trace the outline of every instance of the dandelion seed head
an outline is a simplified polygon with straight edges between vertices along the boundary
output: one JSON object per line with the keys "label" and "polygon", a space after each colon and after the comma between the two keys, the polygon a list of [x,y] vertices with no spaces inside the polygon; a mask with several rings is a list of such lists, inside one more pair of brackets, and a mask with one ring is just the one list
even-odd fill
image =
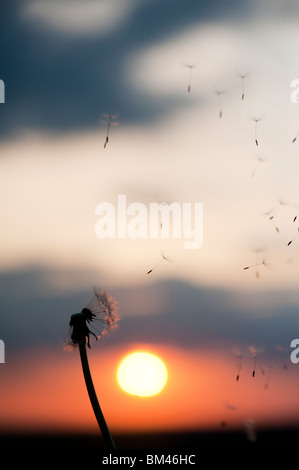
{"label": "dandelion seed head", "polygon": [[88,348],[90,345],[90,339],[92,335],[97,340],[114,328],[118,326],[119,315],[116,303],[113,298],[108,295],[107,292],[94,289],[94,295],[90,302],[83,308],[81,312],[72,315],[69,323],[71,330],[71,339],[70,344],[75,347],[81,341],[87,341]]}

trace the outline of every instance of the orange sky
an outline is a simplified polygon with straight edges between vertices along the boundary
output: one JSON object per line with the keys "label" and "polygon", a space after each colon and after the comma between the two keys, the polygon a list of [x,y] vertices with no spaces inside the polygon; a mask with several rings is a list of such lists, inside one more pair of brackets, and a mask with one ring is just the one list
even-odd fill
{"label": "orange sky", "polygon": [[[90,364],[95,386],[105,417],[112,432],[194,429],[220,429],[220,422],[225,421],[229,427],[242,426],[245,420],[251,419],[259,426],[266,424],[289,424],[299,422],[299,403],[298,396],[299,384],[296,365],[292,365],[285,371],[280,364],[272,370],[268,389],[263,388],[267,382],[269,369],[264,366],[267,373],[265,378],[257,368],[256,378],[252,378],[252,357],[246,360],[242,368],[239,382],[236,381],[236,359],[229,354],[224,354],[222,350],[187,350],[152,344],[118,348],[102,348],[98,346],[89,352]],[[78,350],[71,353],[43,351],[38,350],[8,359],[6,364],[1,365],[0,412],[1,428],[13,430],[50,430],[95,431],[97,427],[84,384]],[[168,369],[169,377],[165,389],[158,396],[143,398],[130,395],[121,390],[116,381],[116,373],[119,363],[124,356],[136,349],[154,353],[163,359]]]}

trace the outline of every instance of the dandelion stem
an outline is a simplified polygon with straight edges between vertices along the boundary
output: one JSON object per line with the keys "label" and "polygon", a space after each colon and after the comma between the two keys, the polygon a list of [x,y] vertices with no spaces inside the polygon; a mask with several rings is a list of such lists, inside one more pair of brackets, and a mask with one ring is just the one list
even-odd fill
{"label": "dandelion stem", "polygon": [[85,339],[81,341],[80,340],[79,345],[80,356],[84,377],[86,386],[91,404],[96,418],[104,440],[107,448],[112,449],[116,449],[113,439],[111,435],[100,406],[98,400],[94,387],[90,371],[87,354],[86,347],[86,341]]}

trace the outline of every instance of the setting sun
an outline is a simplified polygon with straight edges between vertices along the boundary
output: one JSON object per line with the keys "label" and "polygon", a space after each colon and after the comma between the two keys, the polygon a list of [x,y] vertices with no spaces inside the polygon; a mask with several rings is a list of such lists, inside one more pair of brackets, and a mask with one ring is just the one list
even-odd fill
{"label": "setting sun", "polygon": [[117,371],[117,379],[120,386],[124,391],[132,395],[136,395],[142,397],[147,397],[155,395],[161,392],[165,385],[168,377],[167,369],[163,361],[154,354],[143,352],[137,352],[130,354],[123,359],[120,364]]}

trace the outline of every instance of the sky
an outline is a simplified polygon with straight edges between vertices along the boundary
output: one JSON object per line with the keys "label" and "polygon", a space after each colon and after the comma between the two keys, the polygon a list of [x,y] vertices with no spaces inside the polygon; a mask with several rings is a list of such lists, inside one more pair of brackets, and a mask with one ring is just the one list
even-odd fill
{"label": "sky", "polygon": [[[107,291],[117,300],[121,317],[119,327],[89,350],[96,385],[113,431],[145,430],[218,429],[220,421],[239,428],[252,419],[257,426],[298,424],[298,365],[290,363],[290,342],[299,335],[297,282],[299,271],[299,181],[299,112],[293,80],[298,79],[298,4],[292,0],[229,1],[167,0],[20,0],[2,2],[0,9],[1,77],[5,84],[5,103],[0,105],[1,244],[0,273],[0,338],[5,342],[5,363],[0,365],[0,427],[4,430],[45,430],[96,429],[81,375],[78,351],[66,353],[63,347],[71,314],[80,311],[90,301],[94,284]],[[155,397],[140,399],[122,392],[116,381],[116,370],[123,356],[138,349],[152,351],[165,361],[169,377],[165,390]],[[161,225],[158,238],[149,238],[150,204],[203,206],[202,247],[186,250],[184,236],[163,238]],[[119,214],[118,195],[126,195],[126,224],[134,223],[128,205],[136,203],[146,211],[147,235],[143,238],[99,238],[95,229],[102,216],[95,208],[106,202]],[[253,357],[248,347],[253,344],[258,350],[262,368],[252,378]],[[238,351],[243,355],[240,380],[236,382]],[[108,143],[106,115],[118,116],[112,119]]]}

